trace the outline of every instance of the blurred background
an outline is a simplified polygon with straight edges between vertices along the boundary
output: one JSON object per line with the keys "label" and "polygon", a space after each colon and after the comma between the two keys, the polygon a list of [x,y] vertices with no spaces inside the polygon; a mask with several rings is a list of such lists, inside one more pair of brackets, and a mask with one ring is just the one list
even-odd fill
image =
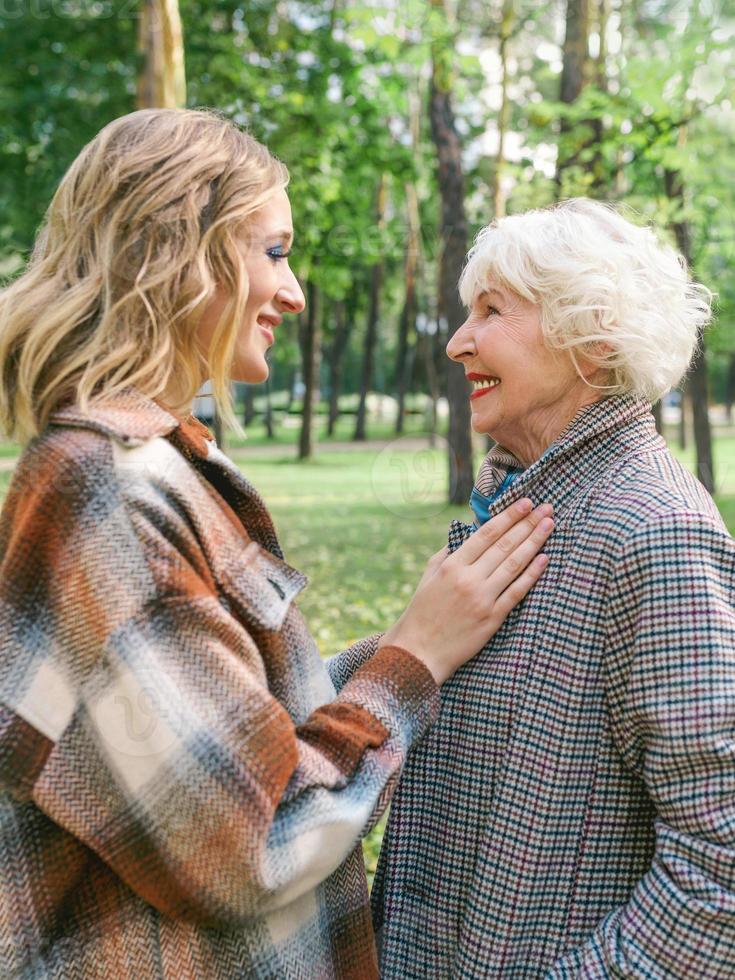
{"label": "blurred background", "polygon": [[[448,336],[464,318],[455,290],[461,264],[475,232],[494,217],[579,194],[626,204],[635,220],[652,221],[685,254],[694,275],[717,293],[717,312],[685,385],[657,407],[657,421],[673,449],[713,493],[731,529],[735,528],[735,278],[735,10],[732,3],[685,0],[374,0],[2,0],[0,15],[0,280],[20,271],[57,182],[83,145],[113,117],[143,106],[212,106],[224,111],[269,146],[290,167],[296,241],[292,263],[309,301],[303,316],[279,328],[267,387],[237,386],[237,406],[247,435],[222,432],[206,393],[197,409],[265,497],[281,525],[287,556],[313,579],[302,605],[325,653],[386,625],[403,609],[428,555],[443,545],[450,517],[465,516],[474,471],[487,444],[470,433],[466,382],[443,355]],[[20,447],[0,444],[0,491],[7,487]]]}
{"label": "blurred background", "polygon": [[[237,390],[239,413],[255,441],[292,442],[306,459],[323,439],[362,440],[407,432],[448,434],[450,459],[448,493],[454,503],[467,501],[474,470],[465,383],[443,356],[447,337],[462,318],[455,287],[464,255],[477,229],[493,217],[581,194],[621,202],[660,227],[687,257],[694,274],[718,294],[717,316],[686,386],[667,401],[660,423],[678,444],[692,447],[698,476],[713,492],[729,457],[712,440],[729,432],[735,388],[735,285],[731,272],[735,243],[735,53],[735,6],[707,0],[559,0],[550,4],[517,0],[147,0],[4,0],[0,10],[0,272],[4,279],[22,267],[56,183],[81,147],[109,120],[140,106],[213,105],[247,127],[289,165],[297,239],[294,264],[309,300],[306,314],[280,331],[267,390]],[[212,405],[203,397],[198,408],[207,419]]]}
{"label": "blurred background", "polygon": [[[3,0],[0,11],[0,279],[7,281],[22,268],[58,180],[84,144],[112,118],[144,106],[213,106],[247,127],[289,165],[296,240],[292,263],[308,297],[306,313],[280,327],[267,386],[236,386],[237,410],[247,434],[224,433],[205,392],[196,408],[235,459],[322,460],[323,465],[359,451],[371,468],[387,446],[399,505],[466,504],[478,458],[489,447],[470,432],[467,382],[443,352],[449,335],[464,318],[455,287],[464,257],[476,231],[494,217],[578,194],[622,203],[634,220],[652,221],[686,257],[694,275],[717,293],[716,314],[685,384],[656,407],[658,426],[735,523],[735,278],[735,3],[691,0],[289,0]],[[19,447],[3,446],[6,475]],[[288,480],[295,487],[304,481],[304,468]],[[371,500],[386,502],[371,486]]]}

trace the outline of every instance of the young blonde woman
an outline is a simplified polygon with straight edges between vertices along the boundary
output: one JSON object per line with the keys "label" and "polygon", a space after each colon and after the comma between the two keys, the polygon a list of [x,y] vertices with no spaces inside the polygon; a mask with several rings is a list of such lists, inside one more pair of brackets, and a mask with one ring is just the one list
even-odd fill
{"label": "young blonde woman", "polygon": [[538,553],[552,527],[547,508],[524,500],[486,525],[453,555],[434,555],[409,607],[337,697],[294,601],[306,579],[285,562],[268,512],[256,491],[187,411],[198,387],[208,378],[227,417],[229,379],[258,383],[269,374],[265,357],[284,314],[302,310],[304,298],[286,258],[293,235],[285,169],[257,142],[212,112],[147,109],[113,121],[84,149],[60,183],[26,272],[0,296],[0,414],[6,433],[26,443],[0,519],[0,833],[1,837],[0,976],[42,978],[309,978],[378,976],[359,841],[383,810],[406,754],[438,716],[438,687],[490,637],[538,578],[546,562]]}

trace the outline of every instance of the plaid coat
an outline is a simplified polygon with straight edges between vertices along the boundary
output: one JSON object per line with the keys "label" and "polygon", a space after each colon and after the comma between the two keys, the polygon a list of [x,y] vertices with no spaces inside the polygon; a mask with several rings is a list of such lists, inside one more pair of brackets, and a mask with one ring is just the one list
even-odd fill
{"label": "plaid coat", "polygon": [[284,562],[270,517],[257,493],[194,420],[180,421],[132,390],[86,418],[71,406],[57,414],[46,432],[29,446],[18,465],[0,521],[0,976],[4,978],[226,980],[237,978],[375,978],[377,967],[359,837],[377,817],[409,747],[429,727],[438,710],[438,690],[427,669],[405,650],[386,648],[354,675],[338,697],[293,601],[306,581]]}
{"label": "plaid coat", "polygon": [[[373,896],[384,978],[514,978],[677,978],[695,980],[735,978],[735,547],[712,502],[698,482],[674,461],[655,431],[649,405],[621,396],[584,409],[543,458],[523,472],[491,507],[491,515],[523,496],[555,504],[556,529],[546,549],[551,563],[539,583],[480,654],[442,687],[442,711],[438,724],[410,756],[393,802]],[[490,454],[479,478],[485,493],[499,484],[510,460],[500,452]],[[369,653],[368,643],[331,665],[338,686]],[[472,531],[458,521],[449,532],[453,548]]]}

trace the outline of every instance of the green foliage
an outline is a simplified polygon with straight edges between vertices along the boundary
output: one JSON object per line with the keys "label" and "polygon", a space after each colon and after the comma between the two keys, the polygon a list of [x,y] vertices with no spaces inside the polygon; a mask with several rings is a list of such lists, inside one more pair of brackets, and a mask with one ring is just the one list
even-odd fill
{"label": "green foliage", "polygon": [[30,249],[37,228],[63,172],[81,149],[109,120],[134,108],[136,20],[133,7],[104,0],[93,3],[53,3],[48,0],[37,0],[29,5],[6,3],[0,9],[0,169],[4,177],[0,192],[0,275],[14,271]]}
{"label": "green foliage", "polygon": [[[502,0],[461,0],[447,5],[452,17],[430,0],[255,0],[243,6],[238,0],[182,0],[189,105],[217,105],[267,143],[289,165],[296,232],[295,269],[322,289],[325,341],[331,338],[333,301],[347,297],[351,339],[346,355],[345,383],[348,391],[357,383],[360,337],[366,316],[369,270],[380,255],[385,260],[378,384],[391,388],[397,324],[404,297],[405,186],[414,183],[419,197],[423,259],[419,274],[419,309],[429,321],[435,318],[439,196],[426,110],[429,69],[433,55],[442,84],[450,88],[466,151],[467,212],[475,228],[490,219],[499,82],[497,62]],[[563,6],[517,1],[509,44],[510,127],[506,168],[509,211],[549,204],[559,195],[587,193],[627,203],[663,227],[684,216],[693,230],[695,273],[718,294],[718,322],[710,333],[709,350],[718,386],[728,353],[735,348],[735,286],[730,272],[735,254],[731,216],[735,207],[732,21],[702,0],[611,7],[604,85],[589,84],[574,107],[558,103]],[[107,121],[135,107],[137,3],[35,1],[29,6],[6,4],[0,12],[0,165],[5,179],[0,189],[0,275],[12,273],[26,256],[55,186],[74,155]],[[283,330],[273,356],[278,384],[285,384],[299,368],[300,357],[295,332]],[[680,172],[688,189],[683,210],[669,200],[663,187],[666,169]],[[375,194],[381,175],[388,176],[388,211],[381,231],[375,225]],[[561,140],[576,155],[558,188],[554,181],[554,159]],[[411,147],[409,120],[413,103],[420,106],[418,144]],[[418,385],[424,363],[417,359]]]}
{"label": "green foliage", "polygon": [[[558,90],[528,108],[529,144],[537,146],[549,140],[549,129],[558,130],[563,120],[569,131],[563,136],[573,153],[573,163],[563,173],[560,197],[589,194],[628,205],[666,232],[677,221],[687,221],[693,236],[693,274],[718,294],[717,323],[710,333],[709,345],[716,353],[735,350],[735,299],[731,276],[724,274],[735,256],[731,216],[735,207],[735,165],[730,151],[735,133],[731,99],[735,86],[735,56],[732,43],[732,23],[723,16],[716,18],[707,3],[657,4],[657,16],[650,19],[638,4],[623,8],[624,19],[615,33],[622,50],[607,60],[605,88],[589,85],[571,107],[555,101]],[[670,199],[666,189],[666,172],[678,173],[686,190],[683,202]],[[528,195],[522,190],[511,197],[511,209],[527,207]]]}

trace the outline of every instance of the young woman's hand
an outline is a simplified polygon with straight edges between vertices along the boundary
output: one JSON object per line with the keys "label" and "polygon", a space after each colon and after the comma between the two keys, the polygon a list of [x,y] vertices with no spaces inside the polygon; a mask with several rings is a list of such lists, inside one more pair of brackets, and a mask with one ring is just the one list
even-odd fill
{"label": "young woman's hand", "polygon": [[528,498],[517,502],[479,528],[451,555],[446,547],[432,557],[410,603],[394,626],[381,638],[379,646],[396,645],[408,650],[425,663],[440,685],[477,652],[497,631],[511,610],[524,598],[541,575],[548,562],[546,556],[538,554],[553,529],[552,506],[544,503],[534,510]]}

